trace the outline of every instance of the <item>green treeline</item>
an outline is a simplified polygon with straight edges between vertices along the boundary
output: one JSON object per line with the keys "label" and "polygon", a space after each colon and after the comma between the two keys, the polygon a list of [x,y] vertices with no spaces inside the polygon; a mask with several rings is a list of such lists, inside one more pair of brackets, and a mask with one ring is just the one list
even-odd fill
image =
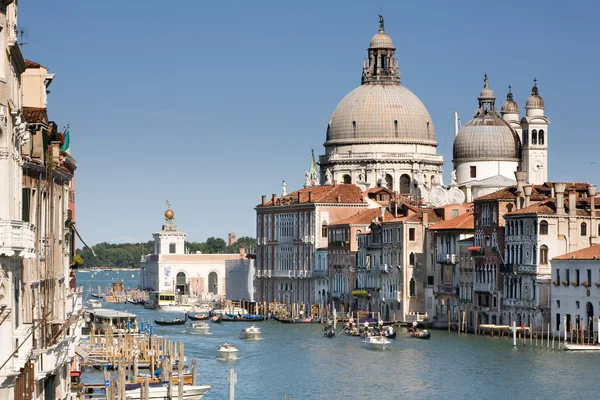
{"label": "green treeline", "polygon": [[[107,268],[138,268],[140,264],[140,260],[142,256],[154,253],[154,241],[149,241],[142,243],[128,243],[114,244],[103,242],[92,246],[95,256],[89,248],[77,249],[77,254],[81,256],[83,260],[81,267],[86,268],[96,267]],[[186,252],[191,253],[200,252],[204,254],[229,253],[238,253],[241,247],[245,248],[246,253],[254,251],[256,244],[256,240],[249,237],[240,237],[234,245],[228,246],[224,240],[220,238],[210,237],[204,242],[185,242]]]}

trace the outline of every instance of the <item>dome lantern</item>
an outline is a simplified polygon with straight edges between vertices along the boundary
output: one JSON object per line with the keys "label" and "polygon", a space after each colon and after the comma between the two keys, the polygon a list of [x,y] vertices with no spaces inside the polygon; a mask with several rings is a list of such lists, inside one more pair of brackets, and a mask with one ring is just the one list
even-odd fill
{"label": "dome lantern", "polygon": [[484,86],[480,93],[478,98],[479,104],[479,108],[476,115],[482,114],[480,113],[487,114],[497,114],[495,107],[495,101],[496,99],[493,91],[488,86],[488,79],[487,74],[484,74]]}
{"label": "dome lantern", "polygon": [[537,86],[537,79],[534,78],[534,85],[532,88],[531,94],[527,100],[525,108],[528,112],[528,115],[530,115],[529,110],[544,110],[544,102],[543,98],[539,94],[539,90]]}
{"label": "dome lantern", "polygon": [[380,83],[400,83],[400,77],[397,59],[395,57],[395,48],[391,38],[384,30],[384,20],[382,15],[379,15],[379,31],[372,37],[368,51],[368,57],[364,62],[361,84]]}
{"label": "dome lantern", "polygon": [[503,104],[501,110],[502,115],[506,114],[519,114],[519,111],[518,104],[514,101],[513,96],[511,89],[511,85],[508,86],[509,90],[507,94],[506,100]]}

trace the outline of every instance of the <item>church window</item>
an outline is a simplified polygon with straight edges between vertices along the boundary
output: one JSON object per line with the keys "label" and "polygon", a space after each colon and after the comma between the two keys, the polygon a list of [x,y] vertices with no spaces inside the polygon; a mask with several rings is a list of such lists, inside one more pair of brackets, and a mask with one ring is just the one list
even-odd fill
{"label": "church window", "polygon": [[416,283],[414,279],[415,278],[411,278],[409,285],[409,293],[410,297],[416,297]]}
{"label": "church window", "polygon": [[539,231],[540,235],[548,235],[548,222],[544,220],[543,219],[540,223]]}
{"label": "church window", "polygon": [[414,266],[415,264],[415,254],[411,252],[409,256],[409,264],[410,266]]}
{"label": "church window", "polygon": [[542,245],[540,248],[540,264],[543,265],[547,265],[548,263],[548,248],[546,245]]}
{"label": "church window", "polygon": [[356,121],[352,121],[353,134],[356,134]]}
{"label": "church window", "polygon": [[328,235],[327,224],[325,221],[322,224],[322,228],[321,235],[323,238],[327,238]]}
{"label": "church window", "polygon": [[580,226],[580,235],[582,236],[586,236],[587,234],[587,224],[586,222],[582,222]]}
{"label": "church window", "polygon": [[538,140],[537,141],[538,137],[537,134],[537,130],[534,129],[532,132],[531,143],[532,145],[536,145]]}
{"label": "church window", "polygon": [[352,179],[350,175],[346,174],[343,177],[344,184],[350,184],[352,183]]}
{"label": "church window", "polygon": [[398,120],[394,120],[394,126],[396,135],[398,132]]}
{"label": "church window", "polygon": [[476,166],[470,166],[470,177],[472,178],[476,178],[477,174],[476,170]]}
{"label": "church window", "polygon": [[410,194],[410,187],[411,179],[409,175],[405,174],[403,174],[400,178],[400,194],[407,195],[405,194]]}
{"label": "church window", "polygon": [[544,131],[542,130],[540,130],[538,136],[538,141],[539,145],[544,145]]}
{"label": "church window", "polygon": [[172,254],[176,253],[176,243],[170,243],[169,246],[169,253]]}

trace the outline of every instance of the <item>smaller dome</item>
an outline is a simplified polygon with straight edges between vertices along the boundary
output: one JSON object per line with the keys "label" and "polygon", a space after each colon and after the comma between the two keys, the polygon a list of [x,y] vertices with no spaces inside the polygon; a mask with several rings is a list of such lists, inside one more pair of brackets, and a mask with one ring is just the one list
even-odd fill
{"label": "smaller dome", "polygon": [[518,114],[519,112],[518,104],[513,100],[513,95],[511,91],[511,87],[509,85],[509,92],[508,92],[506,100],[503,104],[501,109],[501,113],[504,114]]}
{"label": "smaller dome", "polygon": [[392,48],[393,50],[394,46],[391,37],[384,32],[383,31],[379,31],[378,33],[374,35],[370,42],[370,48],[386,48],[384,49]]}
{"label": "smaller dome", "polygon": [[484,77],[484,87],[481,91],[478,99],[481,101],[490,100],[496,100],[493,90],[488,87],[488,81],[487,74],[485,74]]}
{"label": "smaller dome", "polygon": [[174,214],[173,210],[169,209],[165,211],[164,215],[166,219],[170,220],[174,218]]}
{"label": "smaller dome", "polygon": [[537,87],[537,83],[535,79],[534,80],[534,86],[532,87],[532,91],[530,97],[527,99],[526,104],[526,109],[544,109],[544,101],[540,95],[539,97],[539,91]]}
{"label": "smaller dome", "polygon": [[455,139],[453,149],[454,161],[519,161],[521,153],[521,147],[519,137],[514,131],[506,122],[494,115],[482,115],[476,117],[467,123],[459,132]]}

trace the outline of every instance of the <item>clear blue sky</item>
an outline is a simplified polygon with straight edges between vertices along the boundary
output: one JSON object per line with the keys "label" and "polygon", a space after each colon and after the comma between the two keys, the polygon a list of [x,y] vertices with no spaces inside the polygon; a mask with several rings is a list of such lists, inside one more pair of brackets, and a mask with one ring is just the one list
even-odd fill
{"label": "clear blue sky", "polygon": [[536,76],[551,124],[548,131],[550,180],[580,180],[598,183],[600,137],[597,125],[600,54],[598,44],[600,7],[598,2],[530,1],[424,1],[420,2],[392,1],[369,2],[331,1],[93,1],[20,1],[19,26],[28,30],[22,50],[25,57],[45,65],[56,74],[48,101],[49,116],[60,125],[71,124],[72,155],[79,161],[76,176],[77,223],[88,243],[148,240],[160,227],[166,199],[171,201],[179,225],[192,241],[203,241],[210,236],[225,237],[229,231],[241,236],[255,236],[255,207],[262,194],[280,193],[282,180],[286,180],[289,192],[302,186],[312,147],[317,155],[322,154],[327,123],[338,102],[360,83],[362,63],[371,37],[378,31],[378,13],[384,13],[386,30],[396,44],[403,84],[421,99],[432,115],[444,164],[445,182],[449,181],[452,156],[452,109],[459,111],[463,124],[473,117],[485,72],[501,106],[510,83],[521,111]]}

